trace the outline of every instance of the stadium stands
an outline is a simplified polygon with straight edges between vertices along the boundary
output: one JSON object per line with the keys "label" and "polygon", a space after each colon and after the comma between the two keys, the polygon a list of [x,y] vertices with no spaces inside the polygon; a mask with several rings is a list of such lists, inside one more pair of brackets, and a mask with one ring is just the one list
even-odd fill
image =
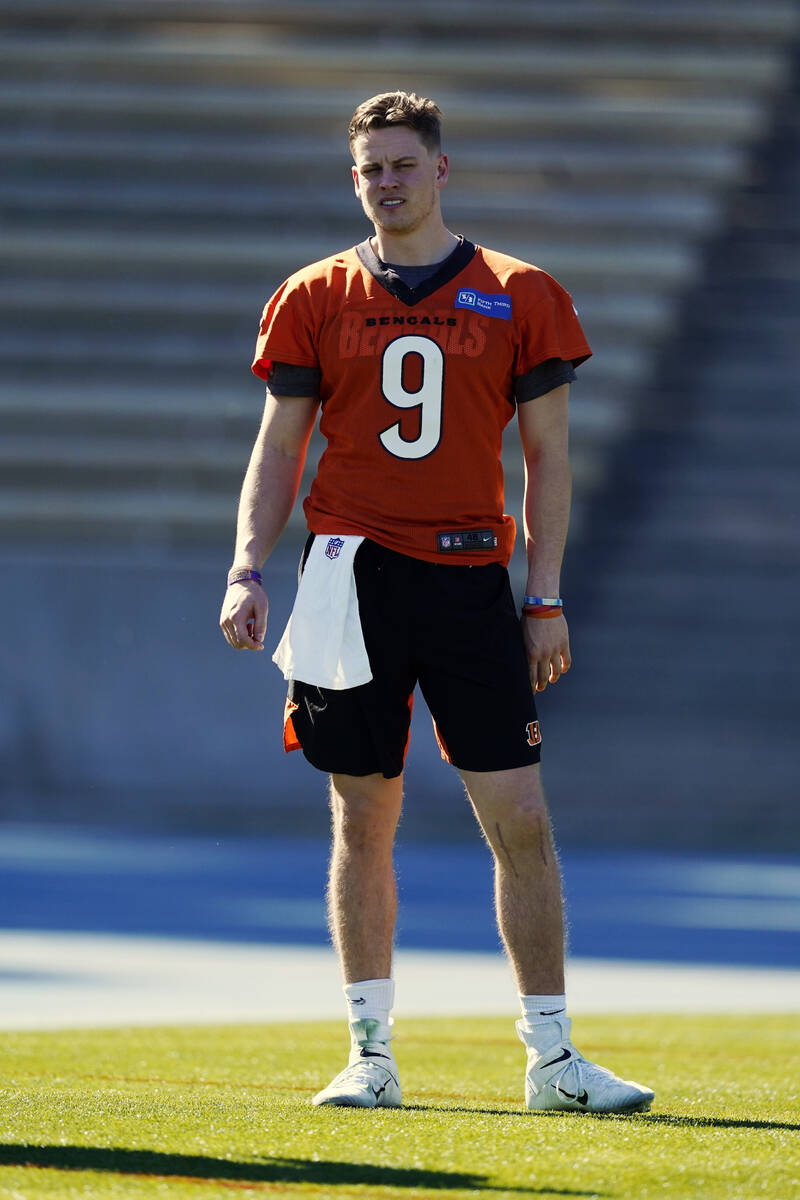
{"label": "stadium stands", "polygon": [[724,214],[727,199],[746,174],[751,149],[767,133],[774,99],[787,84],[798,7],[780,0],[704,4],[567,0],[563,4],[410,0],[398,8],[352,0],[281,3],[87,0],[73,3],[0,0],[0,213],[0,478],[0,536],[202,544],[231,539],[235,500],[262,404],[260,386],[247,372],[260,306],[277,283],[297,266],[362,238],[366,229],[350,190],[343,124],[355,103],[371,92],[398,85],[434,94],[445,110],[453,173],[444,208],[452,227],[546,267],[572,290],[596,354],[574,390],[574,458],[577,486],[576,529],[594,491],[607,483],[616,443],[638,420],[640,394],[702,265],[702,251]]}
{"label": "stadium stands", "polygon": [[[577,731],[582,752],[571,756],[559,824],[568,840],[592,830],[593,843],[646,837],[651,843],[796,853],[798,844],[796,753],[800,698],[794,666],[800,655],[800,471],[798,465],[800,346],[800,48],[795,41],[793,79],[774,104],[771,133],[754,152],[747,178],[730,198],[724,221],[706,248],[702,273],[684,296],[676,332],[664,346],[650,379],[640,388],[637,426],[616,450],[609,485],[596,498],[591,524],[567,584],[582,669],[571,678],[566,744]],[[598,779],[615,816],[612,822],[598,820],[594,809]]]}

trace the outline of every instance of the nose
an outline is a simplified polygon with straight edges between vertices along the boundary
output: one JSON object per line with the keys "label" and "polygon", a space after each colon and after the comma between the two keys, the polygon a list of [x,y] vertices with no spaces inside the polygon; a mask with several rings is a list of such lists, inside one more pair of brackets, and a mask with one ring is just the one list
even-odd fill
{"label": "nose", "polygon": [[379,181],[379,186],[383,189],[393,188],[393,187],[397,186],[392,169],[390,165],[387,165],[383,167]]}

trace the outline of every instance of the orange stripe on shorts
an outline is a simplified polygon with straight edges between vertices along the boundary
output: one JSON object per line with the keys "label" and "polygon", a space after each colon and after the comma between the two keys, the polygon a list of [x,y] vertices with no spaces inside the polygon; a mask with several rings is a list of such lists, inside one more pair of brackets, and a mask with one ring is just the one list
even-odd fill
{"label": "orange stripe on shorts", "polygon": [[432,718],[435,735],[440,750],[441,756],[445,761],[452,765],[452,760],[444,740],[436,723],[435,719]]}
{"label": "orange stripe on shorts", "polygon": [[297,736],[292,720],[292,716],[298,707],[297,703],[287,698],[284,713],[284,724],[283,737],[284,749],[286,753],[296,750],[301,749],[301,744]]}
{"label": "orange stripe on shorts", "polygon": [[413,715],[414,697],[413,691],[408,697],[409,719],[409,728],[403,753],[403,763],[405,766],[405,761],[410,744],[411,728],[411,719]]}

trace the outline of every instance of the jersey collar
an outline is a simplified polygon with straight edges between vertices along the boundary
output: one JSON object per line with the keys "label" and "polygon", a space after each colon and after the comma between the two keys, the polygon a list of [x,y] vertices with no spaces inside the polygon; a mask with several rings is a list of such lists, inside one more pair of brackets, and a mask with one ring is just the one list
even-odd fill
{"label": "jersey collar", "polygon": [[411,307],[428,297],[455,278],[468,264],[477,252],[477,246],[460,235],[458,244],[433,275],[424,280],[419,286],[412,288],[405,284],[394,271],[389,268],[375,255],[368,239],[356,246],[356,252],[363,266],[383,288],[397,300]]}

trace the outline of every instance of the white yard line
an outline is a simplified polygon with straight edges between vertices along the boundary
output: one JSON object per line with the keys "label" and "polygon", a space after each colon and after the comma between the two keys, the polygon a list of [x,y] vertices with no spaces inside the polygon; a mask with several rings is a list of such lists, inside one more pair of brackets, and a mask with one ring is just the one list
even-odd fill
{"label": "white yard line", "polygon": [[[335,1018],[343,1016],[343,1001],[333,952],[323,947],[259,946],[165,938],[0,932],[0,1030],[27,1030],[131,1025],[224,1023]],[[574,959],[569,963],[568,992],[572,1014],[612,1012],[800,1012],[800,971]],[[400,950],[396,957],[397,998],[396,1015],[517,1015],[516,998],[508,967],[500,955]]]}

